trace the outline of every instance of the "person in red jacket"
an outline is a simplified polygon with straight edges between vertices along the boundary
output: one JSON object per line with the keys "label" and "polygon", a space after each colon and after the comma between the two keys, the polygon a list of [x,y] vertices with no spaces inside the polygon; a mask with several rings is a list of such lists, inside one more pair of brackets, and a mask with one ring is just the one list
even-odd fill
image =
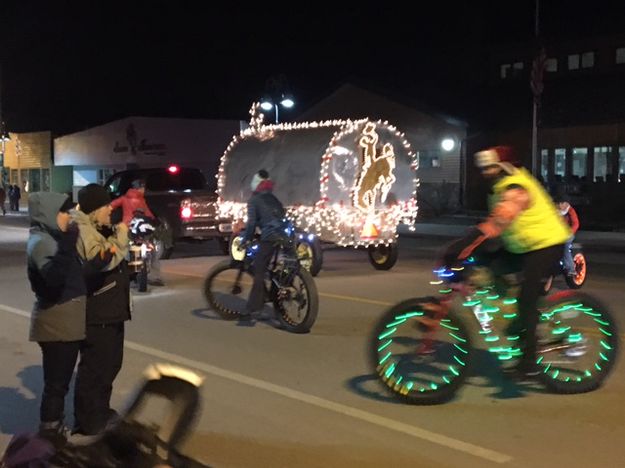
{"label": "person in red jacket", "polygon": [[[123,211],[122,222],[129,226],[137,211],[142,212],[142,216],[152,218],[156,220],[156,217],[148,206],[144,196],[145,192],[145,181],[141,179],[132,181],[131,186],[123,196],[119,197],[111,202],[112,210],[121,207]],[[165,286],[161,278],[159,253],[155,253],[151,258],[150,272],[149,276],[148,283],[154,286]]]}
{"label": "person in red jacket", "polygon": [[560,196],[555,200],[561,213],[570,227],[573,234],[565,244],[563,260],[567,275],[574,276],[575,274],[575,268],[571,250],[571,246],[573,242],[575,235],[579,228],[579,219],[575,209],[570,204],[564,197]]}
{"label": "person in red jacket", "polygon": [[131,186],[124,195],[112,201],[111,204],[112,210],[121,207],[123,211],[123,218],[122,220],[128,227],[137,210],[141,210],[145,217],[156,218],[147,205],[144,194],[145,192],[145,181],[138,179],[132,182]]}

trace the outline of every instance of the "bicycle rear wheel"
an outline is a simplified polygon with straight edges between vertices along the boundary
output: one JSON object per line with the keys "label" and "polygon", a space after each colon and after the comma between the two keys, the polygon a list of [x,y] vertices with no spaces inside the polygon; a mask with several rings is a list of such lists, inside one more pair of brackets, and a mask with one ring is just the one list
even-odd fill
{"label": "bicycle rear wheel", "polygon": [[572,275],[565,274],[565,280],[570,289],[580,289],[585,282],[587,275],[587,265],[585,255],[581,252],[576,252],[573,258],[574,270]]}
{"label": "bicycle rear wheel", "polygon": [[[316,320],[318,313],[318,292],[313,278],[307,270],[301,268],[294,276],[290,284],[279,287],[273,283],[272,288],[272,296],[275,310],[282,325],[285,329],[293,333],[305,333],[309,332]],[[275,272],[276,275],[288,275],[287,271]],[[282,284],[278,276],[278,283]]]}
{"label": "bicycle rear wheel", "polygon": [[542,311],[538,335],[539,342],[537,363],[540,369],[539,380],[549,389],[557,393],[571,394],[591,391],[599,387],[611,372],[618,353],[619,338],[617,326],[608,309],[596,299],[584,294],[576,293],[564,296],[550,304]]}
{"label": "bicycle rear wheel", "polygon": [[204,282],[204,295],[211,309],[223,318],[227,320],[235,320],[243,312],[249,297],[253,283],[253,278],[250,272],[246,271],[241,272],[240,266],[233,266],[232,261],[228,259],[218,263],[209,272]]}
{"label": "bicycle rear wheel", "polygon": [[473,355],[470,335],[466,326],[455,314],[446,316],[440,320],[434,318],[434,309],[438,307],[438,301],[430,298],[416,298],[399,303],[387,311],[377,323],[370,338],[368,353],[371,367],[386,390],[398,398],[408,403],[422,405],[439,404],[451,399],[469,374]]}

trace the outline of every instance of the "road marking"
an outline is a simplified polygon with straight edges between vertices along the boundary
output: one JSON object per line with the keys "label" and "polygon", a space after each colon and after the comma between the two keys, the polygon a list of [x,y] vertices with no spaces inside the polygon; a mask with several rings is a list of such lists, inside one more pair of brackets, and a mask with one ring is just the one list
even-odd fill
{"label": "road marking", "polygon": [[[185,366],[197,369],[206,373],[265,391],[359,420],[393,431],[401,433],[458,451],[497,463],[506,463],[512,460],[512,456],[472,444],[424,429],[339,403],[241,374],[198,361],[194,360],[129,341],[125,341],[125,347],[129,349]],[[31,313],[15,308],[0,304],[0,309],[29,319]]]}

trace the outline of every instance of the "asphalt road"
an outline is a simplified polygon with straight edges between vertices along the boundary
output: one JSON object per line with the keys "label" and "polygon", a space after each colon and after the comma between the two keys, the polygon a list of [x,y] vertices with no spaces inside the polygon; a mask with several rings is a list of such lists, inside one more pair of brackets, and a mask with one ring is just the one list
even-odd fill
{"label": "asphalt road", "polygon": [[[383,394],[366,367],[365,342],[375,320],[391,304],[408,297],[431,294],[430,268],[441,239],[403,239],[399,263],[391,272],[376,272],[368,263],[365,251],[326,249],[324,269],[316,281],[320,294],[320,315],[310,335],[291,335],[262,322],[251,328],[237,327],[235,323],[222,321],[207,309],[201,293],[202,278],[213,264],[222,259],[215,244],[181,246],[173,259],[162,262],[167,286],[135,297],[135,312],[128,326],[124,366],[115,384],[113,405],[122,409],[139,381],[141,372],[149,363],[167,361],[190,367],[204,375],[203,411],[184,451],[214,466],[312,467],[445,466],[479,467],[490,466],[622,466],[625,409],[622,403],[625,384],[623,360],[619,361],[609,382],[597,392],[571,396],[552,395],[537,386],[519,386],[499,375],[497,363],[485,353],[473,376],[452,403],[429,407],[412,407],[397,402]],[[0,451],[13,433],[37,427],[39,398],[42,386],[39,347],[26,341],[32,297],[25,274],[24,245],[27,233],[19,222],[0,223],[0,441]],[[625,258],[621,254],[599,253],[589,255],[590,277],[584,291],[599,296],[613,310],[624,332]],[[71,414],[71,400],[66,411]]]}

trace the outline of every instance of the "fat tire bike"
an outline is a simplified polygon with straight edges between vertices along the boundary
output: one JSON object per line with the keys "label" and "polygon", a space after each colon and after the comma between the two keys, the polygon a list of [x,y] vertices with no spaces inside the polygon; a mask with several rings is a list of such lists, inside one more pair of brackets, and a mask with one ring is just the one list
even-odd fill
{"label": "fat tire bike", "polygon": [[[432,282],[439,290],[440,296],[408,299],[391,307],[379,319],[370,337],[367,350],[371,369],[388,392],[407,403],[425,405],[443,403],[453,398],[471,372],[476,353],[474,342],[478,336],[484,339],[489,352],[493,353],[504,366],[514,364],[522,355],[518,335],[506,335],[506,325],[517,316],[515,286],[509,281],[507,290],[496,285],[490,269],[475,266],[475,259],[458,266],[434,270],[438,278]],[[619,338],[617,326],[613,316],[604,304],[589,295],[570,290],[564,290],[541,298],[539,304],[540,321],[537,330],[537,344],[536,365],[539,370],[536,379],[550,391],[560,394],[574,394],[592,391],[600,387],[612,370],[618,354]],[[468,323],[472,319],[477,322],[479,333],[471,332]]]}
{"label": "fat tire bike", "polygon": [[[293,333],[308,333],[317,319],[318,312],[318,292],[313,278],[309,272],[300,265],[292,238],[275,242],[273,255],[265,276],[265,303],[271,303],[282,328]],[[210,307],[222,318],[228,320],[237,320],[245,307],[252,287],[254,274],[253,259],[260,245],[256,240],[244,249],[238,249],[243,253],[235,259],[227,259],[215,265],[208,274],[204,282],[203,293]]]}

